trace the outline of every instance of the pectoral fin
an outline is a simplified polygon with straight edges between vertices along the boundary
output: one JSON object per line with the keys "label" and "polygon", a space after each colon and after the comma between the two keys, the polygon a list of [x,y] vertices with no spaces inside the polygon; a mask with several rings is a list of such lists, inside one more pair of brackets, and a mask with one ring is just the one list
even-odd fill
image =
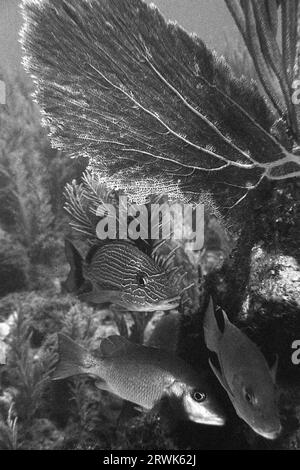
{"label": "pectoral fin", "polygon": [[96,304],[115,303],[119,300],[118,292],[113,290],[100,290],[93,289],[92,291],[80,294],[77,296],[80,301],[90,303]]}

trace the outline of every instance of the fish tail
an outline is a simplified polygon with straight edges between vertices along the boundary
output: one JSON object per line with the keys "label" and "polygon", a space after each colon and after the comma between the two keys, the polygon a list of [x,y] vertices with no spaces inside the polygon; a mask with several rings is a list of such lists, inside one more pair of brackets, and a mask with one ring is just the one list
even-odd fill
{"label": "fish tail", "polygon": [[65,251],[66,257],[71,269],[68,276],[66,281],[64,282],[64,286],[67,291],[71,293],[76,292],[82,287],[85,281],[83,274],[83,260],[80,254],[73,244],[69,240],[65,239]]}
{"label": "fish tail", "polygon": [[58,335],[58,348],[59,360],[54,371],[52,375],[52,380],[59,380],[67,378],[76,375],[84,374],[86,373],[94,375],[95,369],[95,361],[92,357],[87,350],[77,344],[70,338],[64,335],[59,333]]}

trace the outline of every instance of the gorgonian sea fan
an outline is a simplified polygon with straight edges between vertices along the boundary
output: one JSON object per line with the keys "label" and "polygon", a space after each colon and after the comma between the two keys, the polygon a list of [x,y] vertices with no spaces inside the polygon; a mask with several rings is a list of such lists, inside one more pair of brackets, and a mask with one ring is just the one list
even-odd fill
{"label": "gorgonian sea fan", "polygon": [[176,24],[165,21],[157,9],[138,0],[23,0],[25,23],[22,34],[22,41],[25,53],[24,64],[36,81],[36,98],[43,111],[45,122],[49,127],[53,144],[74,157],[89,157],[90,169],[102,177],[110,187],[125,188],[129,195],[138,200],[151,193],[156,182],[155,192],[160,188],[171,195],[179,190],[196,201],[201,191],[211,192],[219,206],[230,207],[239,201],[265,178],[276,180],[299,175],[299,158],[295,153],[295,143],[288,133],[287,124],[260,94],[254,82],[235,78],[225,61],[209,50],[199,38],[186,32]]}

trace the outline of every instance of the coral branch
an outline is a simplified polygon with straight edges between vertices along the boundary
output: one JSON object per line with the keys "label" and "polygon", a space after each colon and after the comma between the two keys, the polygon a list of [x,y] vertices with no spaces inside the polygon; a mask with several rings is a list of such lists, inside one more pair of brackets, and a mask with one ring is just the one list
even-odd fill
{"label": "coral branch", "polygon": [[[289,131],[285,118],[290,123],[292,114],[286,105],[287,89],[283,95],[270,64],[278,66],[278,49],[264,37],[275,33],[278,18],[276,2],[268,1],[261,22],[256,19],[253,0],[242,2],[226,0],[248,46],[267,93],[268,102],[261,96],[255,83],[234,77],[227,63],[208,50],[200,39],[187,33],[178,26],[165,21],[156,8],[138,0],[90,0],[86,2],[71,0],[45,0],[41,3],[27,0],[24,4],[25,25],[22,35],[26,68],[34,77],[37,85],[36,98],[43,111],[43,116],[50,129],[53,144],[74,157],[88,157],[90,169],[112,188],[125,189],[132,198],[143,199],[161,187],[176,198],[179,191],[196,200],[200,191],[212,194],[218,206],[228,207],[243,197],[246,188],[254,187],[266,178],[293,177],[299,162],[292,151],[294,144],[288,136]],[[281,71],[277,75],[281,82],[287,76]],[[226,192],[220,193],[220,185],[227,185]],[[268,46],[268,60],[264,57]]]}

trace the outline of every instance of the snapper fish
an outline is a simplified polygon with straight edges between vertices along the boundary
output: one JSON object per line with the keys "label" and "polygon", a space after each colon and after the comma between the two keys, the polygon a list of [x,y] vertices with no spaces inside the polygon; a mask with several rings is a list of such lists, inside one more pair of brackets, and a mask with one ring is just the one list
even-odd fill
{"label": "snapper fish", "polygon": [[276,395],[275,381],[278,359],[276,359],[274,366],[270,369],[264,356],[255,344],[239,329],[230,322],[225,312],[219,308],[215,310],[211,298],[205,315],[204,328],[205,341],[208,349],[216,354],[209,359],[210,365],[217,378],[226,391],[239,417],[243,420],[258,434],[267,439],[276,439],[281,433],[281,426]]}
{"label": "snapper fish", "polygon": [[102,340],[100,344],[99,358],[95,358],[91,354],[68,337],[62,334],[58,334],[58,349],[59,361],[51,379],[59,380],[82,374],[93,376],[97,379],[96,386],[100,389],[105,390],[146,410],[152,410],[160,400],[169,397],[171,404],[176,402],[176,407],[182,407],[186,419],[202,424],[221,426],[225,423],[224,415],[214,395],[214,391],[206,379],[206,375],[197,373],[186,363],[178,357],[166,351],[133,343],[123,337],[114,335]]}
{"label": "snapper fish", "polygon": [[164,260],[156,254],[150,257],[131,243],[119,241],[113,241],[100,245],[96,245],[91,248],[84,261],[76,247],[67,239],[65,245],[66,256],[71,268],[69,275],[65,283],[66,289],[70,292],[75,292],[80,300],[97,304],[111,303],[130,311],[146,311],[169,310],[179,307],[182,293],[190,287],[180,288],[182,276],[176,277],[177,268],[169,268],[171,256]]}

